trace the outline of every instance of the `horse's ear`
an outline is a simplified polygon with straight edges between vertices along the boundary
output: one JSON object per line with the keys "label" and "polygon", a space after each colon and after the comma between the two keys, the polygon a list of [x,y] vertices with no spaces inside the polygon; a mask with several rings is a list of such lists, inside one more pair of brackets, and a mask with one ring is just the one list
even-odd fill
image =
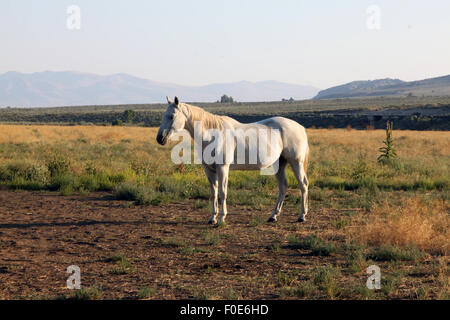
{"label": "horse's ear", "polygon": [[167,95],[166,98],[169,105],[172,104],[173,104],[173,102]]}
{"label": "horse's ear", "polygon": [[179,101],[178,97],[175,96],[174,101],[175,105],[178,106],[179,105]]}

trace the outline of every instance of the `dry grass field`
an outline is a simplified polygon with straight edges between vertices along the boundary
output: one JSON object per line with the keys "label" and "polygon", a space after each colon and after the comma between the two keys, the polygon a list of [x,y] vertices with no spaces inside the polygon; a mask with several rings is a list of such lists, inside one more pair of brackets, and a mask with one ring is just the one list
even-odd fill
{"label": "dry grass field", "polygon": [[[209,214],[209,188],[202,168],[197,165],[175,166],[170,160],[170,146],[160,147],[155,140],[157,128],[92,126],[36,126],[0,125],[0,299],[47,299],[64,298],[87,299],[181,299],[449,299],[449,196],[450,132],[393,131],[394,144],[398,157],[389,164],[381,165],[376,161],[385,136],[385,130],[307,129],[312,156],[308,171],[310,186],[310,218],[303,224],[295,223],[300,207],[300,195],[292,172],[288,171],[289,191],[279,223],[265,223],[277,198],[276,179],[253,172],[231,172],[229,184],[229,213],[227,224],[216,227],[206,225]],[[79,265],[82,273],[82,290],[72,291],[65,288],[66,268],[73,264]],[[366,267],[374,264],[381,268],[381,290],[368,290]]]}

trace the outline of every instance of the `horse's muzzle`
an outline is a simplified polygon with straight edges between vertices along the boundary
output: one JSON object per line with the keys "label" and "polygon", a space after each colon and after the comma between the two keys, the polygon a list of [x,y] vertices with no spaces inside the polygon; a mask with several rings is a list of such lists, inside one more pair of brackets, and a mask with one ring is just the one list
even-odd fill
{"label": "horse's muzzle", "polygon": [[163,130],[160,132],[158,132],[156,139],[159,144],[161,145],[165,145],[167,143],[168,133],[167,135],[167,130]]}
{"label": "horse's muzzle", "polygon": [[156,137],[157,142],[161,145],[165,145],[167,141],[165,140],[167,140],[165,136],[164,138],[163,135],[157,135],[157,139]]}

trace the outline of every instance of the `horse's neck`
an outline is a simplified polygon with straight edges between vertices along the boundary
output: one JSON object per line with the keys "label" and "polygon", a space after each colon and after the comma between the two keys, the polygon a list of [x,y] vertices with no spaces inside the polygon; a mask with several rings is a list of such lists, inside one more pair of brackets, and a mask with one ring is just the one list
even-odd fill
{"label": "horse's neck", "polygon": [[[183,106],[185,115],[187,120],[186,121],[185,128],[190,134],[192,138],[194,138],[196,133],[197,137],[199,135],[203,136],[205,128],[203,121],[205,121],[205,119],[202,114],[200,118],[193,116],[193,110],[190,105],[184,104]],[[195,107],[201,110],[201,112],[206,113],[206,111],[198,107]],[[199,111],[197,110],[196,109],[197,117]]]}
{"label": "horse's neck", "polygon": [[[195,120],[192,118],[191,114],[191,110],[189,105],[185,104],[183,106],[184,109],[183,112],[186,118],[185,129],[185,131],[186,129],[194,140],[195,122],[194,124]],[[201,126],[201,130],[203,131],[202,127],[204,126]]]}
{"label": "horse's neck", "polygon": [[192,122],[188,117],[185,125],[185,128],[184,129],[188,131],[191,137],[194,138],[194,130],[195,130],[193,122]]}

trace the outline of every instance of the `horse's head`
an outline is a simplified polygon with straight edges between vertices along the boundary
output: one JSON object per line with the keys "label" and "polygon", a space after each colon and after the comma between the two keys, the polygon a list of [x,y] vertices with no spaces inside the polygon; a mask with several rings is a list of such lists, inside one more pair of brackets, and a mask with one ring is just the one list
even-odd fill
{"label": "horse's head", "polygon": [[174,98],[174,101],[171,101],[167,96],[168,106],[163,116],[161,125],[158,132],[156,140],[160,145],[165,145],[172,134],[180,130],[184,129],[186,121],[186,117],[181,110],[181,106],[177,97]]}

